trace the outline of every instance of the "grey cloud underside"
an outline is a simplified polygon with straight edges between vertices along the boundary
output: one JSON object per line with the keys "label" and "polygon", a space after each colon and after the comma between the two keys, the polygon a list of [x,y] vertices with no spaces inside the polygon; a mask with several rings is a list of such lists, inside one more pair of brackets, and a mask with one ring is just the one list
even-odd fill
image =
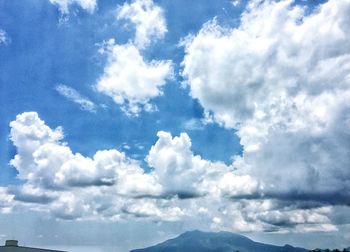
{"label": "grey cloud underside", "polygon": [[148,198],[159,199],[170,199],[175,198],[181,200],[191,199],[203,197],[205,195],[190,191],[177,191],[173,192],[171,191],[167,191],[169,192],[165,192],[158,195],[146,194],[141,194],[133,196],[132,197],[136,199]]}
{"label": "grey cloud underside", "polygon": [[21,202],[27,203],[31,203],[42,204],[44,205],[54,201],[56,199],[43,195],[44,196],[29,195],[17,193],[15,193],[14,201],[15,200]]}
{"label": "grey cloud underside", "polygon": [[301,193],[297,191],[291,191],[287,193],[266,193],[264,192],[246,195],[230,196],[229,198],[233,200],[250,200],[271,199],[280,200],[284,204],[288,205],[292,203],[298,202],[297,204],[305,207],[309,206],[310,207],[324,205],[343,205],[350,206],[350,199],[349,201],[350,194],[347,192],[340,194],[338,192],[334,193],[327,192],[323,193]]}

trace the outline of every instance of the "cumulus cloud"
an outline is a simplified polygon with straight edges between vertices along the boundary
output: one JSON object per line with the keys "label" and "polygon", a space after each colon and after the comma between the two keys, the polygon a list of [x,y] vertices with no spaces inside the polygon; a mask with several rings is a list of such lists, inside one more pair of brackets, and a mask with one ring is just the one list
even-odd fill
{"label": "cumulus cloud", "polygon": [[135,34],[133,38],[129,43],[121,45],[116,44],[114,39],[109,39],[99,51],[107,55],[107,64],[102,75],[97,82],[96,86],[96,90],[109,96],[119,105],[124,113],[131,116],[138,116],[141,111],[152,112],[157,111],[157,107],[149,101],[154,98],[162,95],[162,88],[173,75],[173,67],[171,61],[159,60],[154,60],[148,61],[144,59],[140,50],[144,49],[154,41],[163,38],[167,30],[162,8],[155,4],[150,0],[135,0],[130,3],[126,2],[117,8],[117,19],[130,21],[135,27]]}
{"label": "cumulus cloud", "polygon": [[137,115],[143,110],[150,112],[155,110],[155,106],[150,103],[151,99],[156,97],[162,95],[162,87],[166,84],[166,80],[172,77],[173,70],[171,61],[155,60],[147,61],[143,58],[138,48],[132,44],[118,45],[114,43],[114,40],[110,40],[105,47],[108,58],[108,62],[101,77],[96,85],[97,91],[105,94],[113,98],[114,102],[122,106],[123,111],[130,115]]}
{"label": "cumulus cloud", "polygon": [[[147,185],[153,185],[146,182],[142,175],[146,178],[148,177],[139,166],[137,162],[126,157],[125,154],[114,149],[97,151],[92,158],[86,157],[78,153],[73,153],[66,143],[62,142],[63,136],[62,128],[57,128],[53,130],[42,121],[35,112],[26,112],[18,115],[15,121],[11,122],[11,132],[10,137],[17,149],[17,153],[10,163],[17,169],[19,178],[48,189],[63,189],[67,187],[109,186],[117,184],[123,185],[127,181],[134,180],[134,183],[127,183],[120,191],[127,194],[130,187],[130,192],[137,193],[137,187],[143,188],[142,192],[147,192]],[[134,177],[131,179],[127,178],[130,176]],[[131,186],[135,183],[135,187]]]}
{"label": "cumulus cloud", "polygon": [[214,120],[228,128],[236,129],[244,150],[243,155],[235,158],[234,166],[239,170],[243,169],[253,178],[258,181],[259,187],[256,197],[268,197],[284,200],[316,201],[325,204],[349,204],[349,196],[350,136],[349,132],[350,96],[350,80],[349,76],[350,64],[350,24],[349,20],[350,2],[330,0],[311,11],[297,5],[292,1],[253,1],[248,4],[247,9],[242,15],[240,26],[230,29],[221,27],[215,20],[204,25],[200,32],[185,42],[185,56],[183,62],[183,74],[190,88],[191,96],[199,101],[208,114],[213,115]]}
{"label": "cumulus cloud", "polygon": [[130,3],[125,2],[124,5],[120,6],[117,11],[117,19],[124,19],[129,21],[135,25],[135,35],[134,42],[139,48],[143,48],[149,45],[153,41],[158,39],[162,39],[167,31],[166,22],[163,14],[163,10],[158,6],[154,4],[153,0],[134,0]]}
{"label": "cumulus cloud", "polygon": [[170,133],[160,131],[157,135],[160,139],[152,146],[146,159],[149,165],[154,168],[154,172],[157,176],[164,189],[166,194],[174,194],[181,198],[186,198],[197,197],[209,194],[219,196],[222,194],[237,195],[245,195],[257,190],[257,183],[246,175],[234,174],[232,166],[228,166],[221,162],[213,162],[203,159],[198,155],[194,155],[191,149],[191,141],[188,135],[184,132],[177,137],[172,137]]}
{"label": "cumulus cloud", "polygon": [[68,86],[63,84],[60,84],[55,87],[55,88],[58,93],[75,103],[79,105],[80,105],[81,109],[84,110],[94,113],[96,112],[96,106],[92,101],[87,98],[83,96],[76,90]]}
{"label": "cumulus cloud", "polygon": [[[26,112],[17,116],[16,120],[12,121],[10,125],[11,129],[10,138],[17,149],[17,153],[10,163],[17,169],[19,178],[23,181],[23,185],[15,186],[1,198],[1,203],[12,199],[19,206],[23,205],[35,211],[40,211],[60,219],[101,219],[118,220],[122,218],[147,218],[166,221],[177,221],[188,215],[179,203],[178,194],[183,191],[166,184],[170,180],[165,174],[168,170],[156,172],[145,173],[137,161],[129,158],[117,150],[98,150],[93,157],[86,157],[78,153],[74,153],[63,140],[64,136],[62,128],[51,129],[35,112]],[[173,138],[169,135],[167,140],[171,142]],[[163,177],[159,177],[158,173],[162,173]],[[158,166],[154,169],[164,169]],[[172,176],[170,170],[167,176]],[[157,150],[161,152],[160,146]],[[153,150],[152,155],[156,155]],[[9,195],[13,195],[11,199]]]}
{"label": "cumulus cloud", "polygon": [[[57,217],[67,219],[102,217],[111,218],[120,215],[128,215],[173,221],[191,215],[186,206],[182,206],[181,199],[206,196],[219,198],[235,195],[245,195],[256,189],[256,183],[247,176],[235,175],[230,175],[233,171],[232,167],[219,162],[213,163],[193,154],[191,150],[191,139],[184,133],[177,137],[172,137],[168,132],[158,132],[159,139],[150,150],[146,160],[149,166],[153,168],[151,172],[145,173],[138,161],[126,157],[124,153],[114,149],[97,151],[91,158],[73,152],[63,140],[64,136],[62,128],[51,129],[35,112],[26,112],[19,115],[10,124],[11,129],[10,138],[17,149],[17,153],[10,163],[18,172],[18,177],[26,183],[11,189],[15,201],[30,205],[34,210],[47,211]],[[228,175],[232,180],[227,179]]]}
{"label": "cumulus cloud", "polygon": [[50,2],[51,3],[58,6],[61,13],[64,14],[68,14],[69,12],[69,7],[72,5],[76,5],[80,7],[90,13],[93,13],[97,6],[97,0],[49,0]]}
{"label": "cumulus cloud", "polygon": [[16,148],[17,153],[10,163],[18,172],[18,178],[24,182],[20,185],[0,190],[0,211],[10,211],[14,206],[18,209],[22,207],[41,212],[58,219],[101,220],[118,221],[122,219],[140,218],[158,221],[183,221],[197,224],[204,221],[206,226],[215,230],[248,231],[267,230],[271,231],[290,230],[306,232],[310,229],[321,231],[336,229],[329,217],[333,212],[333,207],[325,207],[320,204],[297,204],[292,200],[288,204],[281,202],[280,198],[264,197],[260,182],[246,173],[250,170],[236,169],[238,161],[231,165],[205,160],[191,151],[191,140],[185,132],[176,137],[164,131],[158,132],[158,139],[149,151],[145,161],[152,169],[147,174],[141,167],[139,162],[128,157],[123,153],[114,149],[97,151],[91,158],[78,153],[74,153],[64,141],[63,128],[51,128],[42,121],[36,112],[26,112],[19,115],[10,124],[11,129],[10,138]]}
{"label": "cumulus cloud", "polygon": [[[94,197],[108,197],[103,195],[104,190],[108,192],[132,197],[147,194],[157,194],[160,189],[151,174],[145,174],[143,170],[139,165],[137,161],[127,158],[124,153],[114,150],[103,150],[96,152],[92,158],[83,156],[79,153],[73,153],[72,151],[63,140],[63,132],[61,128],[52,129],[45,124],[38,116],[36,112],[26,112],[17,116],[16,120],[11,122],[11,129],[10,138],[16,147],[17,153],[10,163],[18,172],[18,177],[27,183],[13,191],[16,200],[24,202],[39,203],[51,203],[52,209],[59,209],[62,204],[66,203],[68,208],[73,207],[76,203],[80,206],[74,199],[80,198],[84,200],[90,211],[94,211],[89,202],[94,202]],[[90,188],[91,192],[87,194],[88,190],[85,188]]]}

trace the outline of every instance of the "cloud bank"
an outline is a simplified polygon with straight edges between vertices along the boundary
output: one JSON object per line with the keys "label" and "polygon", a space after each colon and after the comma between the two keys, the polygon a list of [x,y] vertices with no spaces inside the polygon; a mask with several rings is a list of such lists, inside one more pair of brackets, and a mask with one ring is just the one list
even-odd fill
{"label": "cloud bank", "polygon": [[138,161],[130,158],[116,149],[98,151],[91,157],[84,156],[79,153],[74,153],[64,141],[63,129],[59,127],[52,129],[34,112],[26,112],[21,114],[10,124],[11,130],[10,138],[18,152],[10,162],[18,172],[18,178],[24,183],[19,186],[1,189],[0,206],[3,212],[24,208],[39,211],[56,219],[77,220],[103,220],[116,221],[139,218],[160,221],[185,221],[195,223],[205,220],[209,228],[241,231],[278,230],[287,228],[304,232],[311,227],[315,230],[336,230],[329,217],[333,209],[331,205],[311,204],[302,207],[294,202],[286,204],[278,199],[259,197],[252,197],[263,190],[259,182],[251,176],[235,169],[234,165],[208,161],[192,153],[190,137],[185,132],[173,138],[170,133],[159,131],[157,142],[152,146],[146,158],[146,162],[153,169],[147,173],[143,170]]}

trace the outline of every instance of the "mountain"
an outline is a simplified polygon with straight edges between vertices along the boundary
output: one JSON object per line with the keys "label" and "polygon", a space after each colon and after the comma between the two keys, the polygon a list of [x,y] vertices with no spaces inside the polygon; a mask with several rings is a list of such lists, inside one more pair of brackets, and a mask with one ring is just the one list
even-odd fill
{"label": "mountain", "polygon": [[136,249],[129,252],[237,252],[235,251],[244,252],[307,252],[308,250],[301,248],[296,248],[289,245],[281,246],[277,246],[255,242],[252,240],[244,236],[228,232],[220,232],[216,233],[195,231],[186,232],[177,237],[151,247],[140,249]]}

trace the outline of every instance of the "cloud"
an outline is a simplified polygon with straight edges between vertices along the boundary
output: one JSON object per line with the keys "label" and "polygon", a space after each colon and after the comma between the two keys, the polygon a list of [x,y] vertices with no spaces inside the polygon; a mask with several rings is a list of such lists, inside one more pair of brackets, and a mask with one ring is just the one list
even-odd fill
{"label": "cloud", "polygon": [[187,130],[203,130],[206,122],[204,121],[199,120],[199,119],[192,118],[186,121],[182,124],[182,127]]}
{"label": "cloud", "polygon": [[240,5],[241,3],[241,1],[239,0],[233,0],[232,3],[233,6],[236,7]]}
{"label": "cloud", "polygon": [[96,112],[96,106],[92,101],[87,98],[83,96],[76,90],[70,87],[63,84],[60,84],[55,87],[55,88],[58,93],[75,103],[79,105],[80,105],[81,109],[87,111],[94,113]]}
{"label": "cloud", "polygon": [[166,80],[172,78],[173,70],[171,61],[153,60],[148,62],[144,60],[138,49],[133,44],[118,45],[114,43],[114,40],[110,40],[106,46],[106,51],[108,58],[108,62],[104,70],[104,74],[101,76],[96,85],[97,91],[105,94],[113,98],[114,102],[122,106],[122,110],[129,115],[137,115],[143,110],[150,112],[155,110],[155,106],[150,103],[151,99],[156,97],[162,95],[162,87],[166,84]]}
{"label": "cloud", "polygon": [[58,6],[61,13],[64,14],[68,14],[69,12],[69,8],[71,5],[75,5],[79,6],[84,10],[90,13],[93,13],[97,7],[97,0],[49,0],[50,2],[51,3]]}
{"label": "cloud", "polygon": [[159,60],[145,61],[140,50],[146,48],[153,40],[162,39],[167,31],[165,19],[163,15],[163,10],[158,6],[154,4],[152,0],[136,0],[129,3],[125,2],[123,5],[118,7],[117,14],[117,20],[129,20],[135,27],[135,32],[134,39],[126,44],[120,45],[116,44],[114,39],[109,39],[99,51],[107,55],[107,64],[102,75],[95,86],[97,91],[105,94],[113,98],[114,102],[121,106],[122,111],[129,116],[138,116],[142,111],[149,112],[153,112],[158,110],[156,105],[150,103],[150,100],[163,94],[162,89],[168,79],[173,78],[173,67],[171,61]]}
{"label": "cloud", "polygon": [[251,1],[242,16],[240,26],[230,29],[221,27],[215,20],[205,24],[198,34],[186,40],[183,74],[190,89],[191,96],[198,100],[208,114],[213,115],[214,120],[225,127],[235,129],[244,149],[243,155],[235,157],[234,167],[241,170],[258,182],[259,186],[256,197],[270,197],[282,200],[289,199],[321,202],[325,205],[342,204],[350,204],[343,200],[349,197],[350,137],[349,133],[350,123],[350,80],[349,76],[350,64],[350,24],[349,19],[350,3],[346,1],[335,1],[331,0],[310,11],[290,1]]}
{"label": "cloud", "polygon": [[[168,132],[158,132],[159,139],[150,150],[146,160],[149,165],[153,168],[153,172],[145,173],[137,161],[126,157],[124,153],[114,149],[97,151],[92,158],[86,157],[78,153],[73,153],[63,140],[63,128],[50,129],[38,116],[36,112],[26,112],[17,116],[16,120],[10,123],[11,130],[10,137],[17,150],[17,154],[10,162],[19,172],[18,177],[31,183],[27,187],[22,188],[27,195],[31,194],[41,195],[35,191],[33,185],[51,190],[95,186],[115,186],[119,194],[140,196],[145,195],[161,196],[170,192],[176,194],[204,194],[213,191],[218,178],[225,178],[221,175],[232,172],[232,168],[220,162],[213,163],[193,154],[191,150],[191,142],[187,134],[183,133],[178,137],[172,137]],[[225,184],[229,184],[226,180],[220,187],[225,188]]]}
{"label": "cloud", "polygon": [[316,207],[308,209],[299,209],[292,206],[285,205],[281,206],[278,201],[268,200],[241,200],[232,203],[224,202],[214,202],[220,206],[219,211],[208,211],[212,219],[212,229],[217,230],[235,230],[241,232],[296,232],[302,233],[316,231],[323,232],[336,231],[337,227],[333,224],[328,216],[335,210],[331,207]]}
{"label": "cloud", "polygon": [[332,206],[325,206],[321,203],[311,203],[307,200],[295,201],[287,197],[284,199],[268,196],[264,199],[263,189],[257,179],[247,174],[247,170],[243,169],[235,170],[238,160],[233,165],[226,165],[221,162],[212,162],[194,154],[191,149],[191,140],[185,132],[176,137],[164,131],[158,132],[158,140],[150,149],[146,159],[147,164],[151,167],[151,172],[145,173],[138,161],[130,158],[118,150],[99,150],[91,158],[72,151],[64,140],[63,129],[59,127],[52,129],[41,120],[36,112],[26,112],[19,115],[10,124],[11,129],[10,138],[16,148],[17,153],[10,163],[18,172],[18,178],[24,183],[0,191],[0,209],[5,210],[26,208],[45,214],[50,217],[69,220],[100,220],[119,221],[125,219],[145,219],[155,221],[198,223],[204,222],[206,228],[239,231],[277,231],[284,230],[303,232],[307,232],[311,229],[321,231],[337,230],[329,216],[334,216],[335,221],[339,219],[344,209],[337,215]]}
{"label": "cloud", "polygon": [[[179,134],[181,135],[173,138],[170,133],[160,131],[157,135],[160,139],[152,146],[146,159],[147,163],[152,167],[164,189],[164,193],[169,194],[174,194],[181,198],[186,198],[197,197],[209,194],[218,196],[228,190],[230,191],[230,194],[243,195],[249,194],[252,191],[256,190],[257,184],[247,176],[243,176],[239,174],[233,174],[233,166],[228,166],[221,162],[213,162],[203,159],[198,155],[194,155],[191,149],[191,140],[186,133]],[[238,181],[244,181],[244,185],[240,187],[243,183]]]}
{"label": "cloud", "polygon": [[13,205],[13,200],[14,196],[7,191],[9,190],[5,187],[0,187],[0,213],[4,214],[9,213],[12,211]]}
{"label": "cloud", "polygon": [[[181,219],[185,214],[183,210],[179,207],[177,206],[173,206],[167,202],[163,200],[153,201],[148,200],[150,199],[141,199],[140,202],[135,203],[137,204],[131,204],[122,209],[124,210],[123,211],[130,215],[132,215],[137,218],[145,218],[152,217],[160,220],[169,221],[177,221]],[[164,204],[166,205],[161,208],[159,206],[159,204]],[[159,202],[162,201],[161,203]]]}
{"label": "cloud", "polygon": [[[231,167],[219,162],[213,163],[193,154],[191,150],[191,142],[187,134],[183,133],[178,137],[173,137],[167,132],[158,132],[159,139],[150,150],[146,160],[153,170],[146,174],[137,161],[129,158],[117,150],[99,150],[91,158],[73,152],[63,140],[63,130],[59,127],[52,129],[41,120],[36,112],[26,112],[19,115],[10,124],[11,129],[10,138],[16,148],[17,153],[10,163],[18,172],[18,178],[26,182],[22,185],[12,188],[11,192],[15,200],[24,204],[29,204],[35,209],[41,209],[48,205],[49,212],[59,218],[91,218],[95,215],[101,217],[130,214],[134,216],[148,216],[153,213],[152,218],[160,218],[164,220],[175,220],[186,213],[177,203],[183,198],[201,197],[205,195],[213,195],[220,198],[220,192],[230,186],[230,193],[247,194],[249,190],[253,190],[255,185],[239,188],[239,175],[232,180],[236,185],[224,180],[225,174],[233,172]],[[245,182],[251,183],[245,176]]]}
{"label": "cloud", "polygon": [[[50,212],[60,217],[59,210],[63,209],[62,217],[67,217],[77,218],[76,211],[82,215],[91,215],[93,211],[98,211],[93,206],[97,204],[96,208],[100,208],[98,201],[104,204],[110,200],[112,194],[125,195],[131,197],[147,194],[156,194],[160,189],[154,181],[153,175],[146,174],[136,161],[128,158],[122,153],[116,150],[100,150],[91,158],[85,157],[79,153],[74,153],[63,141],[63,132],[61,128],[51,129],[38,116],[36,112],[26,112],[17,116],[16,120],[10,123],[11,129],[10,139],[16,147],[17,153],[10,163],[18,172],[18,178],[26,182],[14,191],[15,200],[27,203],[41,204],[45,203],[49,205]],[[74,210],[75,205],[81,207],[79,201],[83,201],[87,211]],[[114,203],[108,203],[106,209]]]}
{"label": "cloud", "polygon": [[167,31],[166,22],[163,14],[163,10],[159,6],[155,5],[152,0],[134,0],[130,3],[125,2],[124,5],[120,6],[117,11],[117,18],[127,20],[134,24],[136,29],[135,34],[134,42],[136,46],[140,48],[144,48],[148,46],[151,42],[158,39],[162,39]]}
{"label": "cloud", "polygon": [[0,29],[0,45],[3,44],[5,45],[9,43],[9,39],[8,35],[4,30]]}
{"label": "cloud", "polygon": [[[127,158],[125,154],[113,149],[97,151],[92,158],[86,157],[78,153],[73,153],[66,143],[62,142],[63,136],[63,130],[59,127],[53,130],[42,121],[35,112],[27,112],[18,115],[15,121],[11,122],[11,131],[10,138],[16,147],[17,153],[10,163],[17,169],[19,178],[46,189],[63,189],[71,187],[106,186],[110,186],[118,184],[121,193],[128,194],[128,187],[132,193],[137,191],[137,187],[145,189],[141,192],[147,192],[146,186],[150,184],[141,177],[144,173],[136,161]],[[130,181],[129,176],[133,176],[134,182]],[[143,177],[147,178],[146,173]]]}
{"label": "cloud", "polygon": [[40,204],[47,204],[55,200],[56,198],[56,194],[52,192],[45,191],[31,184],[24,184],[23,186],[17,187],[10,187],[9,192],[14,195],[14,200],[16,201],[29,203]]}

